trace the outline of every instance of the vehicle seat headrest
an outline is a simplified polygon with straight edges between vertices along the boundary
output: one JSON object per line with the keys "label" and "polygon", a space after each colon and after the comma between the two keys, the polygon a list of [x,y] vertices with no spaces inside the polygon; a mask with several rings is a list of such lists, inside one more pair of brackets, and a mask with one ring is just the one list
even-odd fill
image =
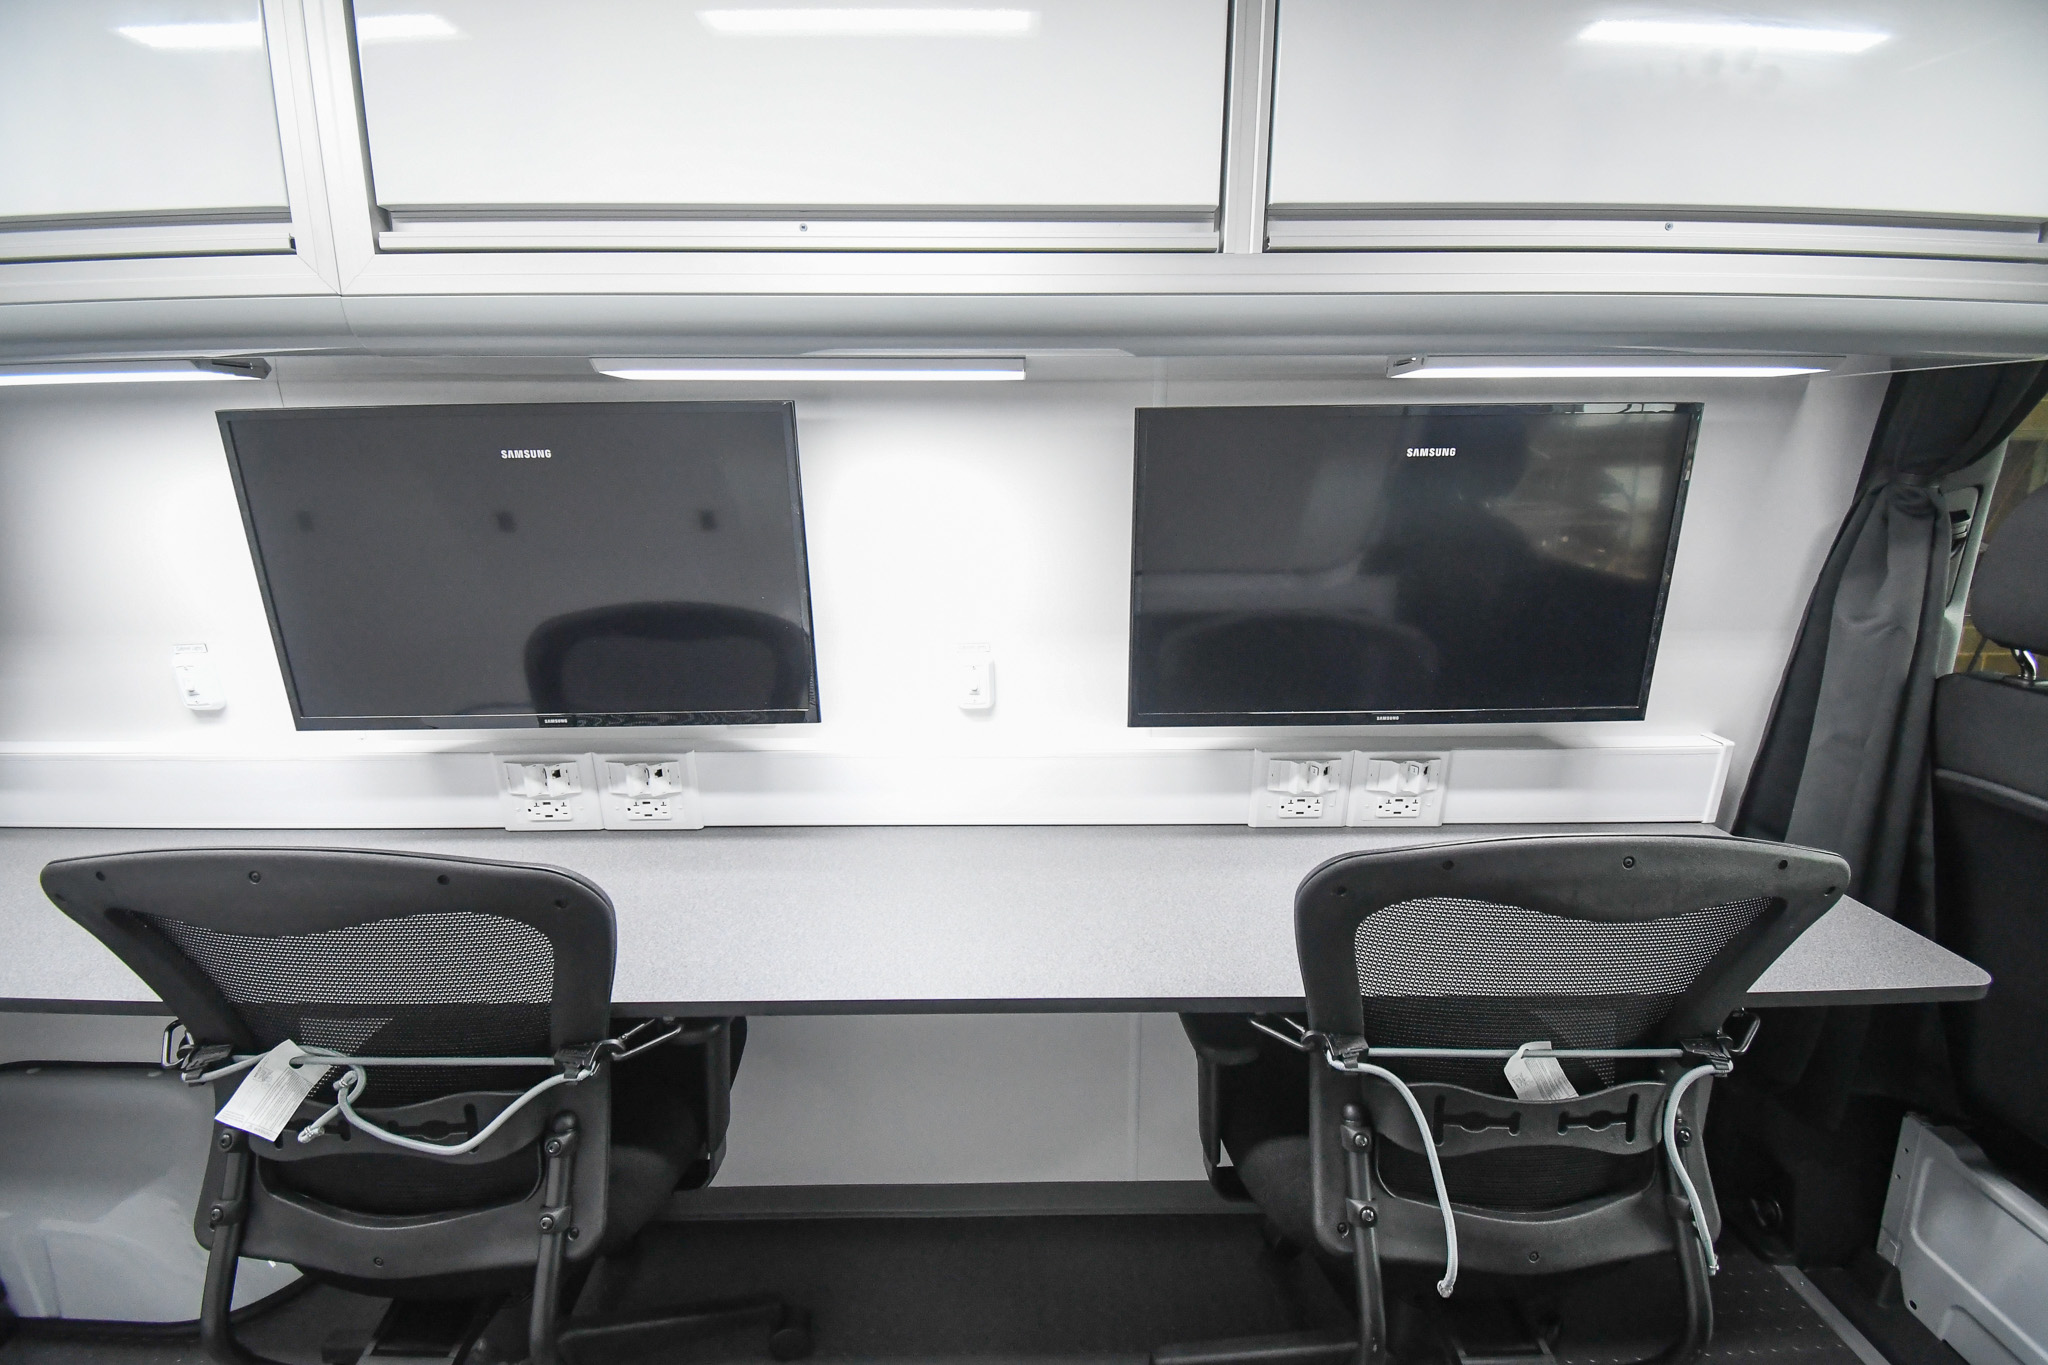
{"label": "vehicle seat headrest", "polygon": [[1982,555],[1971,586],[1970,613],[1981,635],[2003,646],[2033,653],[2048,652],[2048,486],[2043,486],[2021,501],[2001,522]]}

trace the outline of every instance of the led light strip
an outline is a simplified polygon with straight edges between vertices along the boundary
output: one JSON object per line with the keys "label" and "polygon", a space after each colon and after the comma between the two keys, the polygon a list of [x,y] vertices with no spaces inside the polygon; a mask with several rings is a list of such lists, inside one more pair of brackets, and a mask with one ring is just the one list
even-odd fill
{"label": "led light strip", "polygon": [[1529,379],[1552,378],[1581,379],[1650,378],[1781,378],[1825,372],[1832,364],[1807,360],[1768,362],[1749,360],[1720,361],[1680,357],[1666,359],[1612,358],[1478,357],[1413,358],[1397,359],[1388,365],[1388,377],[1404,379]]}
{"label": "led light strip", "polygon": [[1026,376],[1024,359],[1004,357],[990,358],[891,357],[866,359],[829,358],[673,359],[593,359],[591,365],[601,374],[627,380],[702,382],[967,382],[1022,381]]}

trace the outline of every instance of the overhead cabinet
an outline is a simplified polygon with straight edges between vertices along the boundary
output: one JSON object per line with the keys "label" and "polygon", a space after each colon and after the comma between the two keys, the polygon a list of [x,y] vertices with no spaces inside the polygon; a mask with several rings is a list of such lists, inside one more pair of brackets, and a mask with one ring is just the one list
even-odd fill
{"label": "overhead cabinet", "polygon": [[442,0],[424,14],[416,0],[357,0],[354,22],[381,250],[778,247],[1213,249],[1216,243],[1229,8],[1226,0],[1016,0],[970,7],[870,7],[655,0]]}
{"label": "overhead cabinet", "polygon": [[0,261],[291,251],[292,235],[265,20],[260,0],[0,0]]}
{"label": "overhead cabinet", "polygon": [[2048,208],[2048,89],[2039,67],[2048,46],[2048,7],[2031,0],[1777,0],[1766,13],[1723,3],[1649,9],[1597,0],[1439,0],[1425,5],[1353,0],[1280,0],[1268,226],[1273,247],[1586,243],[1701,249],[1743,248],[1882,249],[1904,229],[1934,234],[1922,246],[1962,254],[2007,242],[2021,256],[2038,247]]}

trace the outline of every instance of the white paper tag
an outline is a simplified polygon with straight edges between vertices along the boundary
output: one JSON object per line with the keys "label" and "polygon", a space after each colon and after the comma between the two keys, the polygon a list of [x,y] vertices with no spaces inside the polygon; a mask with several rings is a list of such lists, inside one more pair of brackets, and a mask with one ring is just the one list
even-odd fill
{"label": "white paper tag", "polygon": [[302,1050],[289,1038],[268,1052],[245,1076],[230,1101],[216,1114],[216,1121],[274,1142],[302,1103],[329,1068],[313,1065],[294,1067],[289,1062]]}
{"label": "white paper tag", "polygon": [[1552,1045],[1547,1041],[1524,1044],[1504,1065],[1504,1072],[1517,1097],[1526,1101],[1558,1101],[1577,1098],[1578,1093],[1563,1071],[1560,1063],[1555,1057],[1547,1055]]}

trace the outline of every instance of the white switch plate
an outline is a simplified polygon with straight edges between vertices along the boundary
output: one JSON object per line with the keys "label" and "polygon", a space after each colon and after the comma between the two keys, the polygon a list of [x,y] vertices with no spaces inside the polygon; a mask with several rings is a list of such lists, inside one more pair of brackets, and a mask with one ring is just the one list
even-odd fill
{"label": "white switch plate", "polygon": [[592,755],[494,755],[504,824],[508,830],[596,830],[604,827]]}
{"label": "white switch plate", "polygon": [[990,709],[994,706],[993,678],[993,647],[986,644],[961,644],[956,651],[954,673],[957,706],[964,711],[982,711]]}
{"label": "white switch plate", "polygon": [[1254,752],[1248,823],[1253,827],[1344,827],[1347,815],[1347,797],[1353,756],[1346,752]]}
{"label": "white switch plate", "polygon": [[196,712],[216,712],[225,708],[226,697],[205,643],[172,645],[172,665],[181,700],[186,707]]}
{"label": "white switch plate", "polygon": [[[1356,753],[1351,754],[1351,783],[1347,823],[1351,826],[1441,826],[1452,758],[1447,752]],[[1393,765],[1394,770],[1383,779],[1397,790],[1374,790],[1375,780],[1382,778],[1381,764]]]}
{"label": "white switch plate", "polygon": [[704,825],[696,780],[694,754],[643,756],[592,756],[599,776],[599,797],[605,829],[612,830],[700,829]]}

